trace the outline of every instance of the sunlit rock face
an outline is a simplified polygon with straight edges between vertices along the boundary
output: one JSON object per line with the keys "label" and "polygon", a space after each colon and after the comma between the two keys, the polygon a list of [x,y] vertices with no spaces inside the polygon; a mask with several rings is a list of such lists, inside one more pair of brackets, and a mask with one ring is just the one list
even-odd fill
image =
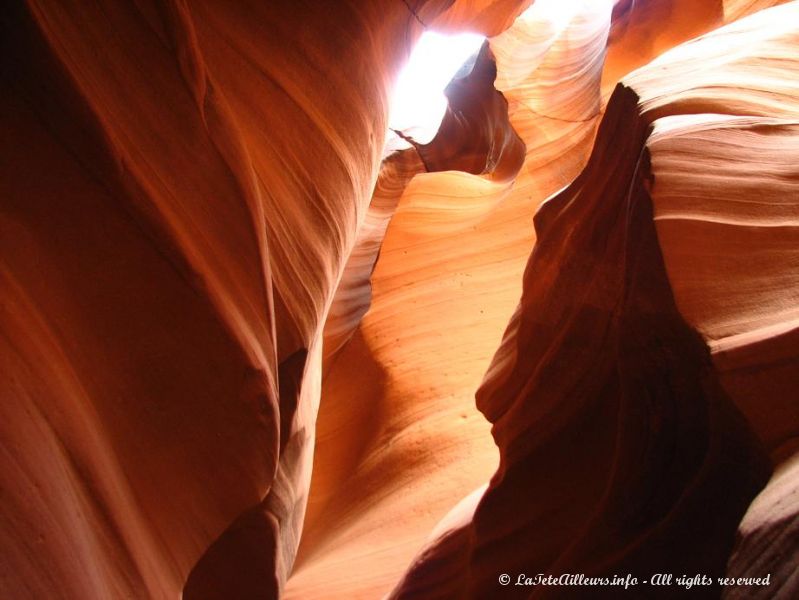
{"label": "sunlit rock face", "polygon": [[18,2],[3,13],[3,103],[2,364],[4,385],[2,488],[3,597],[177,597],[185,587],[184,597],[275,596],[287,577],[296,551],[310,476],[315,416],[321,379],[321,333],[327,309],[367,208],[378,167],[386,123],[386,89],[421,26],[402,3],[340,3],[334,16],[323,6],[230,3],[112,2],[66,6],[60,3]]}
{"label": "sunlit rock face", "polygon": [[[0,448],[0,596],[10,598],[381,598],[617,597],[610,590],[500,586],[501,573],[678,574],[772,578],[768,588],[714,585],[691,592],[708,597],[796,597],[799,409],[799,238],[799,2],[720,0],[455,0],[306,3],[111,1],[76,5],[19,0],[2,13],[0,209]],[[474,63],[446,86],[447,106],[437,132],[394,153],[386,142],[394,84],[417,39],[425,30],[488,36]],[[645,597],[674,597],[675,588],[647,589]]]}
{"label": "sunlit rock face", "polygon": [[[756,15],[668,53],[625,79],[610,99],[587,167],[567,189],[550,199],[536,214],[537,243],[526,269],[521,303],[477,396],[477,405],[494,425],[492,432],[500,450],[500,465],[485,491],[471,506],[460,506],[434,541],[417,558],[392,597],[489,597],[499,573],[583,572],[604,575],[627,571],[643,579],[653,572],[724,572],[739,520],[769,473],[768,450],[776,463],[795,450],[797,414],[792,394],[796,381],[793,307],[796,302],[797,272],[793,255],[797,195],[794,144],[797,89],[795,48],[799,6],[793,5]],[[756,564],[782,579],[774,586],[787,594],[793,587],[772,550],[753,540],[772,539],[793,566],[796,558],[778,527],[792,528],[792,516],[784,515],[779,525],[763,526],[765,507],[796,497],[784,474],[744,522],[743,541],[730,567],[737,577]],[[748,79],[749,65],[771,65],[766,79]],[[718,583],[704,592],[711,597],[721,593]],[[526,598],[530,591],[516,589],[507,594]],[[672,590],[655,590],[652,595],[672,596]],[[571,596],[555,589],[538,594]],[[707,520],[708,505],[714,506],[714,519]],[[523,540],[536,540],[520,553]]]}

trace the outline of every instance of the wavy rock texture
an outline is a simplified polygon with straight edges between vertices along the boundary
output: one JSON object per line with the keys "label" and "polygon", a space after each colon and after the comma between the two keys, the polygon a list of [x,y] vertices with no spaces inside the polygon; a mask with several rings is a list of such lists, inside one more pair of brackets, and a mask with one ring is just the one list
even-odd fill
{"label": "wavy rock texture", "polygon": [[329,362],[350,338],[368,309],[371,301],[371,287],[370,280],[388,224],[395,211],[403,191],[414,175],[426,170],[416,150],[396,152],[382,162],[364,222],[359,228],[355,245],[348,259],[325,322],[324,337],[324,359]]}
{"label": "wavy rock texture", "polygon": [[[774,464],[777,472],[744,515],[727,569],[731,576],[772,573],[772,592],[796,596],[797,345],[797,44],[798,2],[763,11],[780,1],[702,0],[595,1],[437,0],[319,3],[141,1],[66,3],[16,1],[0,17],[0,126],[3,136],[0,170],[0,376],[4,382],[0,407],[0,596],[14,598],[375,598],[392,591],[394,597],[498,597],[497,573],[520,571],[724,571],[738,523]],[[448,88],[450,107],[436,139],[381,161],[390,85],[417,36],[426,28],[492,35],[472,73]],[[666,53],[673,46],[739,18],[732,26]],[[746,597],[752,590],[728,587],[726,597]]]}
{"label": "wavy rock texture", "polygon": [[655,181],[652,194],[656,225],[675,299],[684,318],[701,333],[709,346],[722,383],[777,461],[795,452],[799,406],[785,391],[797,385],[795,354],[799,304],[799,228],[799,182],[796,177],[799,154],[799,120],[752,116],[692,115],[659,119],[649,144]]}
{"label": "wavy rock texture", "polygon": [[725,22],[731,22],[745,16],[750,15],[767,8],[785,3],[788,0],[724,0],[723,5],[723,10]]}
{"label": "wavy rock texture", "polygon": [[621,0],[614,5],[612,30],[603,82],[603,92],[608,97],[619,80],[634,69],[641,67],[671,48],[718,27],[724,23],[725,5],[724,0],[704,0],[697,2],[690,0],[653,0],[645,2],[638,0]]}
{"label": "wavy rock texture", "polygon": [[[386,234],[372,278],[373,301],[351,343],[337,356],[324,383],[311,495],[298,563],[287,588],[287,598],[375,598],[389,591],[435,524],[461,497],[482,485],[496,468],[496,451],[484,419],[475,409],[473,397],[518,298],[522,272],[534,240],[531,217],[540,202],[573,179],[585,162],[596,123],[602,53],[610,14],[609,3],[606,11],[595,11],[543,39],[537,48],[538,60],[517,65],[515,86],[539,89],[563,84],[582,93],[576,103],[554,115],[578,121],[571,125],[523,110],[504,88],[503,53],[513,51],[502,35],[489,41],[499,69],[495,86],[505,94],[511,124],[527,146],[524,162],[513,186],[463,172],[423,173],[410,180]],[[549,24],[541,12],[514,23],[509,39]],[[563,56],[569,57],[568,68],[556,68]],[[580,140],[582,144],[571,147],[567,140]]]}
{"label": "wavy rock texture", "polygon": [[[390,298],[392,290],[401,296],[372,305],[363,325],[335,359],[325,381],[313,490],[298,565],[287,589],[287,597],[376,597],[388,591],[426,533],[456,497],[445,483],[455,477],[458,489],[470,489],[493,468],[496,460],[484,422],[478,419],[469,395],[478,381],[463,381],[461,373],[453,373],[453,381],[439,381],[440,362],[426,365],[422,362],[450,347],[446,337],[437,334],[432,341],[419,335],[419,312],[397,311],[398,304],[436,301],[443,287],[455,291],[467,284],[476,292],[485,282],[485,271],[473,282],[467,257],[463,261],[464,271],[444,282],[439,278],[449,265],[433,260],[436,250],[418,242],[435,242],[442,231],[449,232],[448,245],[468,231],[508,193],[508,181],[520,170],[525,148],[508,121],[507,102],[494,88],[495,66],[489,49],[485,47],[468,77],[453,81],[446,91],[450,104],[438,135],[428,144],[395,154],[385,162],[372,201],[377,208],[403,202],[392,218],[391,232],[408,225],[407,233],[420,244],[413,249],[390,234],[380,248],[380,264],[394,265],[395,272],[388,276],[376,270],[370,279],[376,298]],[[457,297],[435,309],[443,320],[456,306],[461,327],[468,329],[479,321],[479,311],[458,307]],[[361,271],[365,293],[346,302],[365,309],[370,299],[368,273]],[[419,176],[405,189],[409,170],[422,159]],[[465,452],[458,436],[465,436],[478,447]],[[403,288],[412,288],[413,299],[402,299]],[[357,576],[368,559],[369,576]],[[414,520],[398,518],[413,509]],[[470,365],[469,375],[479,377],[479,370]],[[408,195],[421,182],[419,195]],[[372,247],[372,262],[376,259],[377,247]],[[454,195],[460,204],[447,204]],[[426,480],[418,479],[423,472],[431,476]],[[402,376],[395,367],[415,377]],[[414,284],[420,280],[433,288]],[[418,343],[407,344],[411,335]],[[429,264],[427,274],[420,266]]]}
{"label": "wavy rock texture", "polygon": [[553,15],[551,10],[534,5],[505,32],[491,40],[491,47],[497,56],[498,70],[497,86],[508,99],[511,121],[528,147],[522,176],[518,178],[517,185],[536,186],[528,192],[536,199],[536,205],[571,181],[585,164],[601,110],[600,80],[602,75],[610,22],[612,2],[578,2],[566,3],[567,12]]}
{"label": "wavy rock texture", "polygon": [[724,589],[722,599],[755,598],[790,598],[795,596],[799,585],[796,566],[799,562],[799,550],[796,541],[799,530],[799,470],[799,456],[794,455],[792,459],[784,462],[778,467],[768,485],[751,504],[739,528],[740,539],[728,563],[727,576],[737,578],[767,573],[771,574],[772,583],[769,587],[729,586]]}
{"label": "wavy rock texture", "polygon": [[[489,47],[485,46],[479,52],[470,74],[454,79],[445,90],[448,106],[437,134],[429,144],[413,144],[413,149],[394,153],[383,161],[364,224],[360,228],[355,246],[349,258],[325,324],[325,358],[329,361],[354,332],[370,305],[371,299],[370,279],[389,223],[408,184],[415,175],[428,172],[455,171],[483,176],[479,178],[467,178],[480,196],[500,194],[507,189],[507,183],[516,176],[522,164],[525,150],[524,144],[508,120],[507,100],[493,87],[497,67]],[[457,216],[462,219],[469,211],[462,208]],[[403,211],[410,209],[404,204]]]}
{"label": "wavy rock texture", "polygon": [[[492,597],[498,573],[631,572],[643,577],[661,570],[723,573],[737,524],[752,497],[765,482],[769,466],[760,442],[773,450],[796,438],[794,350],[791,342],[796,279],[793,236],[796,178],[792,151],[797,88],[795,51],[799,7],[796,3],[759,14],[670,52],[625,80],[610,102],[589,166],[569,188],[545,204],[536,217],[538,242],[527,267],[521,304],[478,394],[478,405],[493,425],[492,433],[500,449],[500,465],[485,493],[453,511],[437,537],[419,556],[391,597]],[[729,374],[712,364],[704,340],[723,363],[726,351],[742,347],[754,372],[773,371],[761,381],[756,375],[744,386],[720,386]],[[748,560],[751,565],[763,547],[744,539],[731,569]],[[786,569],[780,574],[783,593],[793,593]],[[532,595],[556,596],[570,592],[543,588]],[[764,203],[767,208],[747,211],[743,201]],[[776,553],[767,551],[762,563],[777,565]],[[720,507],[711,521],[701,506]],[[765,352],[760,362],[752,356],[755,343]],[[717,228],[738,226],[738,235]],[[532,592],[523,589],[509,592],[524,597]],[[750,418],[745,425],[734,404]],[[781,230],[762,235],[768,224]]]}
{"label": "wavy rock texture", "polygon": [[[676,117],[657,121],[650,145],[656,184],[653,189],[657,229],[677,304],[688,322],[698,330],[709,345],[721,383],[764,444],[775,465],[795,460],[799,430],[799,406],[795,399],[799,376],[799,364],[796,354],[798,335],[796,307],[799,296],[799,271],[796,254],[799,193],[796,164],[799,157],[799,81],[796,76],[799,7],[794,3],[753,15],[683,49],[659,58],[652,66],[668,72],[673,64],[692,66],[684,51],[701,56],[706,48],[742,45],[756,50],[749,55],[715,56],[712,77],[703,83],[707,92],[692,91],[679,99],[680,106],[698,105],[697,112],[732,114]],[[731,576],[741,577],[751,573],[772,573],[773,582],[769,589],[727,588],[724,597],[792,597],[798,590],[795,574],[799,549],[788,540],[799,514],[792,466],[783,466],[749,509],[739,532],[740,541],[729,566]],[[653,94],[643,104],[659,114],[667,91],[653,87]],[[751,72],[754,65],[769,66],[756,76]],[[631,76],[632,86],[638,77],[648,80],[644,72]],[[737,92],[724,92],[733,84]]]}
{"label": "wavy rock texture", "polygon": [[[321,4],[140,2],[82,5],[33,2],[13,4],[3,15],[3,151],[2,171],[3,375],[7,383],[3,404],[3,564],[2,595],[9,597],[176,597],[187,581],[186,598],[277,593],[293,562],[309,483],[314,424],[321,377],[321,333],[326,313],[368,203],[375,180],[386,123],[386,89],[422,26],[404,3],[339,3],[335,15]],[[434,16],[448,6],[440,1],[425,6]]]}
{"label": "wavy rock texture", "polygon": [[[610,27],[611,3],[578,2],[561,18],[535,5],[506,32],[489,40],[498,68],[496,85],[508,100],[510,121],[527,146],[525,161],[510,191],[462,173],[429,173],[413,178],[400,201],[372,277],[376,297],[352,345],[344,350],[325,384],[310,512],[299,563],[288,589],[290,597],[324,597],[332,591],[366,598],[376,597],[395,582],[400,564],[429,533],[437,514],[443,515],[455,501],[485,481],[496,463],[493,445],[485,443],[485,429],[474,410],[472,394],[484,372],[518,294],[524,263],[535,238],[529,217],[545,198],[571,181],[585,164],[601,112],[604,49]],[[364,419],[372,441],[345,441],[345,434],[356,420],[356,407],[371,407]],[[661,13],[659,24],[668,30],[687,27],[672,10]],[[397,482],[379,472],[402,472]],[[622,37],[613,41],[610,51],[628,41]],[[435,429],[424,422],[436,414]],[[362,575],[363,564],[369,564],[368,578]]]}
{"label": "wavy rock texture", "polygon": [[[591,162],[577,181],[539,210],[536,221],[539,240],[526,270],[522,302],[478,395],[478,405],[494,425],[492,432],[500,450],[500,466],[467,525],[448,531],[419,557],[392,597],[489,597],[497,591],[499,573],[585,573],[597,576],[628,572],[643,579],[655,565],[667,572],[721,572],[738,523],[748,503],[766,479],[766,467],[755,442],[710,371],[710,359],[700,339],[681,319],[672,299],[653,224],[640,158],[646,125],[636,118],[636,96],[622,87],[610,103]],[[723,504],[713,520],[706,519],[706,505]],[[526,598],[531,591],[515,587],[507,595]],[[569,595],[556,589],[537,592],[547,596]],[[596,186],[601,173],[614,173]],[[526,540],[537,540],[521,552]]]}

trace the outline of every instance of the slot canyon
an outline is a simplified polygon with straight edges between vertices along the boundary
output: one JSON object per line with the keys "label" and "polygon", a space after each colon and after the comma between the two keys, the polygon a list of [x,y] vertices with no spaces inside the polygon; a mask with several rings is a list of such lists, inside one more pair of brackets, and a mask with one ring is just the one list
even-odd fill
{"label": "slot canyon", "polygon": [[[0,599],[371,600],[652,598],[799,599],[799,0],[10,0],[0,13],[0,189]],[[478,41],[449,75],[432,129],[393,116],[422,97],[392,95],[419,40],[467,33]]]}

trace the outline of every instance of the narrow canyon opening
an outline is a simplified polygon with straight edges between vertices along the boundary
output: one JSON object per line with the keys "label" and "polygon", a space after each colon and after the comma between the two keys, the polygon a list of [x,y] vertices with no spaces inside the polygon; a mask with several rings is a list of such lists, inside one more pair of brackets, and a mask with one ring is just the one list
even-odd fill
{"label": "narrow canyon opening", "polygon": [[343,0],[328,2],[105,0],[82,3],[12,0],[0,19],[0,382],[0,596],[11,598],[274,600],[584,597],[620,595],[579,581],[557,586],[508,585],[524,574],[579,574],[641,579],[631,595],[672,599],[683,589],[648,582],[652,575],[699,573],[712,583],[687,593],[714,599],[797,597],[799,456],[799,0]]}
{"label": "narrow canyon opening", "polygon": [[486,38],[480,34],[470,33],[448,34],[425,30],[415,44],[391,91],[387,138],[384,151],[384,157],[394,151],[412,146],[403,138],[409,138],[420,145],[430,143],[438,131],[447,108],[447,99],[443,91],[453,78],[467,76],[473,66],[479,50]]}
{"label": "narrow canyon opening", "polygon": [[[521,294],[522,271],[533,244],[532,200],[524,191],[514,194],[509,180],[517,173],[524,156],[524,144],[508,120],[508,102],[494,86],[496,63],[483,35],[470,33],[448,34],[427,30],[421,35],[393,89],[383,164],[367,218],[382,222],[381,233],[368,245],[374,270],[364,267],[358,243],[350,260],[362,269],[359,283],[371,287],[371,301],[347,342],[340,346],[324,371],[311,490],[299,553],[284,597],[302,599],[308,592],[344,597],[348,583],[364,574],[358,572],[367,561],[371,572],[360,594],[383,594],[394,573],[403,570],[437,523],[465,496],[484,486],[497,467],[498,453],[488,422],[475,406],[474,396]],[[338,319],[335,301],[328,327]],[[348,287],[347,272],[337,294]]]}

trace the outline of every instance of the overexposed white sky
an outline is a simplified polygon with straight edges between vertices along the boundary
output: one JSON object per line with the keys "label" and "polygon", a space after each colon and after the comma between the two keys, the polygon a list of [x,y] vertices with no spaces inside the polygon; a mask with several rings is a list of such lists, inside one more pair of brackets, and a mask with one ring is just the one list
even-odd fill
{"label": "overexposed white sky", "polygon": [[466,60],[480,48],[485,38],[479,34],[467,33],[448,35],[430,31],[425,31],[413,49],[407,63],[401,72],[392,93],[389,120],[389,128],[401,131],[419,143],[428,143],[435,136],[447,107],[447,102],[443,90]]}
{"label": "overexposed white sky", "polygon": [[[472,33],[449,35],[432,31],[425,31],[414,47],[394,86],[390,102],[389,128],[399,131],[421,144],[429,143],[436,134],[447,107],[447,100],[443,93],[444,89],[467,59],[477,51],[485,40],[483,35]],[[536,0],[532,6],[518,18],[523,19],[538,20],[547,23],[554,36],[570,21],[583,5],[593,2],[608,2],[612,0]],[[406,142],[389,131],[384,156],[395,150],[410,147]]]}

